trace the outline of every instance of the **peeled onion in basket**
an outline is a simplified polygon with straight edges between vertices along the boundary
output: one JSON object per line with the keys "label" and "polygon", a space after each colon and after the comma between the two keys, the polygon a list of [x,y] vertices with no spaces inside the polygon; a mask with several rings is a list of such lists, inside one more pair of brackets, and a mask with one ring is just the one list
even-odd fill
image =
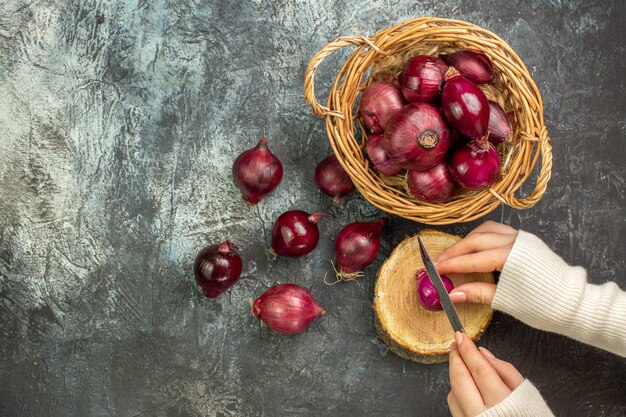
{"label": "peeled onion in basket", "polygon": [[473,139],[481,138],[488,134],[489,116],[489,105],[485,95],[476,84],[461,76],[458,71],[451,67],[446,74],[441,96],[441,105],[443,113],[448,123],[465,135]]}
{"label": "peeled onion in basket", "polygon": [[478,191],[485,189],[497,181],[500,171],[500,159],[497,152],[488,140],[483,139],[459,146],[452,151],[449,160],[449,167],[450,173],[456,182],[462,187],[469,190]]}

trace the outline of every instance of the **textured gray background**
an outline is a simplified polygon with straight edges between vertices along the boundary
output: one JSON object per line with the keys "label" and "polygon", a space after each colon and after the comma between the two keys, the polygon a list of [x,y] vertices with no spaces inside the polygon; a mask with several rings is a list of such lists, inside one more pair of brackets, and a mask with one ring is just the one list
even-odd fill
{"label": "textured gray background", "polygon": [[[339,210],[315,189],[311,176],[316,162],[330,152],[323,122],[313,117],[303,98],[302,81],[308,59],[336,35],[371,34],[382,28],[416,16],[431,15],[468,19],[501,35],[522,56],[542,92],[555,154],[553,177],[546,195],[535,208],[519,213],[503,207],[488,217],[537,233],[569,261],[590,268],[594,283],[615,279],[625,288],[625,116],[626,12],[624,1],[365,1],[239,1],[162,0],[94,1],[88,0],[0,1],[0,414],[4,416],[415,416],[447,416],[447,364],[426,366],[404,361],[386,350],[373,333],[371,302],[375,271],[394,245],[423,226],[394,218],[385,232],[381,253],[360,284],[326,287],[323,283],[337,230],[351,220],[376,218],[380,213],[355,195]],[[623,359],[552,334],[536,331],[498,313],[481,343],[516,366],[537,385],[558,416],[624,416],[626,412],[626,365]],[[249,316],[249,301],[276,282],[296,282],[309,287],[329,313],[302,335],[290,338],[270,332]],[[254,144],[264,131],[287,172],[279,190],[254,209],[245,208],[231,180],[230,167],[235,155]],[[242,246],[244,276],[230,293],[212,302],[201,298],[194,287],[191,268],[194,255],[204,244],[229,238]],[[321,220],[322,239],[317,250],[306,258],[270,260],[266,254],[269,228],[277,214],[292,208],[329,211],[334,215]],[[320,68],[318,91],[327,88],[346,53],[338,53]],[[442,229],[466,234],[476,223]]]}

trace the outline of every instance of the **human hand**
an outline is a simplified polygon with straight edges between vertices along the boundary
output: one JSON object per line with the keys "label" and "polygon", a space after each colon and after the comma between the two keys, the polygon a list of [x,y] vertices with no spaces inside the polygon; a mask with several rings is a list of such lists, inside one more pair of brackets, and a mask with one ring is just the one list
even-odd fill
{"label": "human hand", "polygon": [[[487,221],[473,230],[464,238],[444,251],[436,260],[435,267],[440,274],[457,273],[488,272],[501,271],[512,248],[518,232],[509,226],[491,221]],[[465,283],[457,287],[450,293],[450,297],[454,303],[470,302],[491,305],[496,289],[496,285],[482,282]]]}
{"label": "human hand", "polygon": [[449,373],[451,389],[447,399],[450,410],[453,417],[474,417],[504,400],[512,391],[524,381],[524,377],[509,363],[496,358],[486,349],[482,347],[478,349],[471,339],[465,333],[457,332],[455,336],[455,340],[450,347],[449,366]]}

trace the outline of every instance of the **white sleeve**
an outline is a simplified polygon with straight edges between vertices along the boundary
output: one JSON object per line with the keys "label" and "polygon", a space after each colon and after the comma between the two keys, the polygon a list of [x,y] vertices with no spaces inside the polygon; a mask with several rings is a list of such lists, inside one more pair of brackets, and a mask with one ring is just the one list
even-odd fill
{"label": "white sleeve", "polygon": [[572,267],[547,247],[542,240],[531,234],[519,230],[518,236],[506,261],[492,303],[492,307],[511,315],[531,326],[543,330],[558,333],[622,356],[626,356],[626,294],[613,281],[602,285],[587,284],[587,272],[582,267]]}
{"label": "white sleeve", "polygon": [[501,402],[478,415],[477,417],[554,417],[554,416],[539,392],[529,380],[527,378]]}

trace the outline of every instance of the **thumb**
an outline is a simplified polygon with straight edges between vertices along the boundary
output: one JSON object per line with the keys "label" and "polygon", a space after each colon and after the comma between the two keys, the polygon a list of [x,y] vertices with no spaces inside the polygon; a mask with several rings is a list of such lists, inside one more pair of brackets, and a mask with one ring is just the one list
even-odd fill
{"label": "thumb", "polygon": [[450,293],[451,300],[455,303],[461,303],[465,302],[481,304],[489,306],[491,305],[496,289],[496,284],[481,282],[474,282],[470,283],[466,283],[454,288]]}

